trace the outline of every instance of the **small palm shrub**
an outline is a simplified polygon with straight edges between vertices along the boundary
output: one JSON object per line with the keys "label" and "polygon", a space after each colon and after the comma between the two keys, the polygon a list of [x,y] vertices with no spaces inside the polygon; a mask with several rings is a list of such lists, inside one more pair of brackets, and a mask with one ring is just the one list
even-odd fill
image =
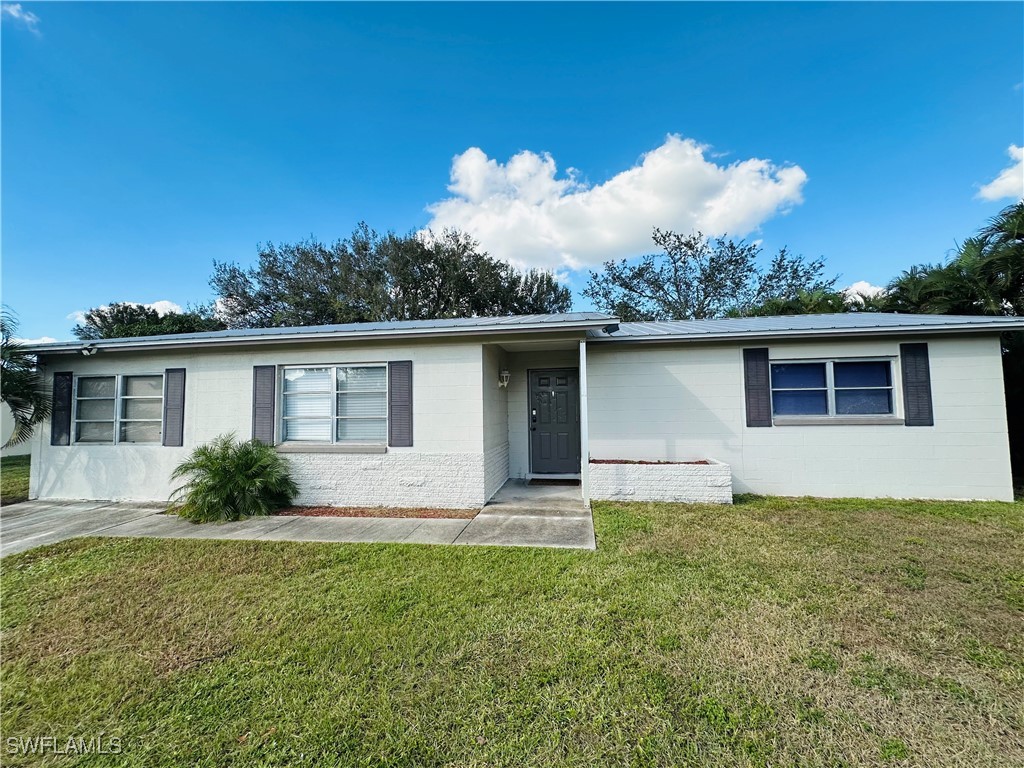
{"label": "small palm shrub", "polygon": [[208,444],[196,448],[189,457],[174,470],[171,479],[186,481],[172,495],[169,511],[195,522],[232,521],[245,517],[269,514],[289,504],[299,489],[290,476],[287,462],[270,446],[258,441],[236,441],[233,434],[219,436]]}

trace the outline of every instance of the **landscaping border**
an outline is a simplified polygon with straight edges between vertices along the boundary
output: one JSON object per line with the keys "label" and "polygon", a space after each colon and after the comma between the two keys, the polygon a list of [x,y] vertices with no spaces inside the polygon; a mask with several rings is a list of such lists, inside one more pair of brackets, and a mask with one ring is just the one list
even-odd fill
{"label": "landscaping border", "polygon": [[589,465],[590,495],[592,499],[731,504],[733,500],[731,470],[728,464],[709,458],[702,463],[689,462],[669,463],[641,463],[625,460],[621,462],[591,461]]}

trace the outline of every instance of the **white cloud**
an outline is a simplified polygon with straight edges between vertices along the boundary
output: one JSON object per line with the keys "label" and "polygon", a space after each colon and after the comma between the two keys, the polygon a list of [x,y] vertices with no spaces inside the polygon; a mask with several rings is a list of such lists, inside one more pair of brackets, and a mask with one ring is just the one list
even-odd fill
{"label": "white cloud", "polygon": [[864,297],[873,298],[883,295],[887,292],[884,287],[874,285],[866,281],[858,281],[843,289],[847,305],[864,304]]}
{"label": "white cloud", "polygon": [[155,302],[143,305],[149,308],[156,310],[160,316],[163,316],[171,313],[175,313],[179,314],[184,312],[183,308],[179,305],[173,302],[166,300],[160,300]]}
{"label": "white cloud", "polygon": [[520,266],[576,269],[614,258],[634,256],[652,250],[651,231],[655,226],[685,233],[698,229],[709,235],[745,236],[772,217],[802,202],[801,190],[808,177],[798,165],[781,166],[764,159],[749,159],[722,166],[712,161],[708,146],[670,134],[661,146],[643,155],[638,164],[595,186],[582,182],[572,167],[560,178],[552,155],[521,151],[502,165],[474,146],[452,159],[450,190],[454,197],[429,205],[431,229],[456,228],[474,235],[492,255]]}
{"label": "white cloud", "polygon": [[[138,302],[120,302],[154,309],[161,317],[170,313],[181,313],[184,311],[181,306],[173,302],[166,300],[160,300],[155,302],[142,304]],[[71,320],[77,323],[84,323],[87,310],[77,310],[67,315],[66,319]],[[101,305],[98,309],[105,310],[109,308],[109,305]]]}
{"label": "white cloud", "polygon": [[2,3],[0,6],[0,17],[13,19],[16,22],[21,24],[34,34],[39,35],[40,33],[38,27],[40,19],[37,15],[23,8],[20,3]]}
{"label": "white cloud", "polygon": [[1024,198],[1024,147],[1011,144],[1007,152],[1012,162],[1010,166],[1006,168],[993,180],[979,189],[978,196],[983,199],[992,201],[1007,198],[1020,199]]}
{"label": "white cloud", "polygon": [[57,339],[47,336],[43,336],[36,338],[13,338],[12,340],[17,343],[28,346],[39,344],[55,342]]}

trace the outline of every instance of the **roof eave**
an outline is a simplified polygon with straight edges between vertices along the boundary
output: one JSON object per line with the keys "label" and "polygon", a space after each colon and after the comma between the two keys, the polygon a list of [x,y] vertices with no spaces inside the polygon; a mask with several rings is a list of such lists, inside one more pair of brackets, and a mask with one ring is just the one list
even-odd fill
{"label": "roof eave", "polygon": [[1022,330],[1020,324],[993,325],[964,324],[940,326],[909,326],[865,328],[839,328],[806,330],[792,329],[768,331],[722,332],[699,334],[669,334],[642,336],[624,336],[588,337],[588,342],[609,343],[655,343],[664,342],[741,341],[782,338],[791,339],[825,338],[837,336],[881,336],[904,335],[930,335],[954,333],[983,333],[996,334],[1009,331]]}
{"label": "roof eave", "polygon": [[546,323],[470,328],[462,327],[422,329],[401,331],[364,331],[280,334],[271,336],[248,336],[213,338],[162,339],[149,341],[149,337],[137,337],[131,340],[106,341],[102,340],[70,342],[26,347],[25,351],[37,355],[74,354],[88,348],[98,352],[178,349],[196,347],[232,347],[290,343],[319,343],[333,341],[400,340],[426,340],[439,337],[470,337],[504,335],[516,335],[523,332],[552,334],[570,332],[584,332],[608,326],[607,320],[560,324]]}

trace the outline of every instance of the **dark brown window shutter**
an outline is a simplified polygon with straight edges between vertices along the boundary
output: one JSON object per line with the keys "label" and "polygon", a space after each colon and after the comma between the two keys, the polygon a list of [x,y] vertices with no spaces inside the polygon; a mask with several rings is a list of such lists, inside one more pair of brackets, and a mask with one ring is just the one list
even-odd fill
{"label": "dark brown window shutter", "polygon": [[904,422],[906,426],[933,426],[934,422],[928,349],[927,343],[905,343],[900,345],[900,351],[904,408]]}
{"label": "dark brown window shutter", "polygon": [[164,378],[163,428],[162,442],[163,446],[181,447],[183,443],[185,388],[185,380],[186,372],[184,368],[165,369]]}
{"label": "dark brown window shutter", "polygon": [[769,348],[750,348],[743,350],[745,398],[746,412],[746,426],[751,427],[772,427],[770,380],[769,373]]}
{"label": "dark brown window shutter", "polygon": [[54,374],[52,390],[51,429],[51,446],[69,446],[71,438],[73,374],[68,372]]}
{"label": "dark brown window shutter", "polygon": [[412,361],[393,361],[388,364],[388,445],[395,447],[409,447],[413,445],[413,404],[412,381]]}
{"label": "dark brown window shutter", "polygon": [[253,421],[252,438],[273,446],[275,439],[276,381],[276,366],[253,366],[253,404],[252,415]]}

